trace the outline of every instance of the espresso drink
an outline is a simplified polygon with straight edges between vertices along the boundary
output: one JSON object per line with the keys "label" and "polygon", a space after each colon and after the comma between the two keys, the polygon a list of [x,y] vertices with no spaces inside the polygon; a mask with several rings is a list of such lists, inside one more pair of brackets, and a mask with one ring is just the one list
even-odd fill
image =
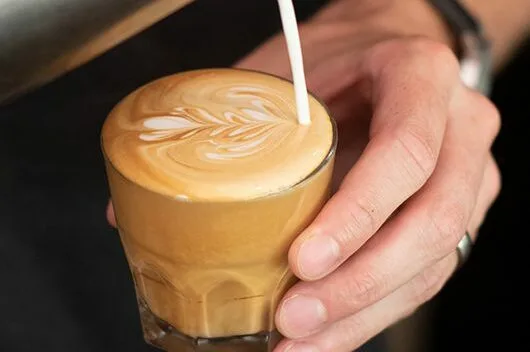
{"label": "espresso drink", "polygon": [[169,351],[271,351],[273,346],[274,313],[283,294],[296,281],[288,268],[287,253],[291,242],[315,217],[328,198],[336,141],[335,126],[325,107],[310,95],[311,125],[298,125],[293,85],[285,80],[258,72],[230,69],[213,69],[186,72],[156,80],[130,94],[113,109],[103,127],[102,144],[106,160],[107,172],[120,235],[134,279],[146,341]]}

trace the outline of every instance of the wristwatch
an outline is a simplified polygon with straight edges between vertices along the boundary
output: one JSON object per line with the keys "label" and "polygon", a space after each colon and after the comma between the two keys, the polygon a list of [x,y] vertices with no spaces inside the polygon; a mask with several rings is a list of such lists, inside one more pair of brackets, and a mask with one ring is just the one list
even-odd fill
{"label": "wristwatch", "polygon": [[492,63],[491,46],[478,19],[474,16],[457,0],[429,0],[432,5],[437,9],[444,19],[455,36],[458,47],[457,52],[459,58],[461,70],[460,72],[463,82],[468,86],[479,91],[485,95],[489,95],[491,90],[492,70]]}

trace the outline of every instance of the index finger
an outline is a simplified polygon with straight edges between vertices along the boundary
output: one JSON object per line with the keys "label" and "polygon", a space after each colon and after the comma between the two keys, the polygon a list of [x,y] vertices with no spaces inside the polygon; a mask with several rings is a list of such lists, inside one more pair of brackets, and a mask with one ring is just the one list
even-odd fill
{"label": "index finger", "polygon": [[345,178],[338,191],[325,206],[317,218],[291,246],[289,257],[291,268],[298,277],[304,280],[316,280],[331,272],[367,241],[381,226],[392,213],[427,181],[435,168],[443,139],[453,90],[458,86],[458,62],[450,50],[441,45],[415,40],[410,43],[397,42],[375,49],[366,62],[364,76],[372,86],[373,116],[370,129],[370,139],[360,158]]}

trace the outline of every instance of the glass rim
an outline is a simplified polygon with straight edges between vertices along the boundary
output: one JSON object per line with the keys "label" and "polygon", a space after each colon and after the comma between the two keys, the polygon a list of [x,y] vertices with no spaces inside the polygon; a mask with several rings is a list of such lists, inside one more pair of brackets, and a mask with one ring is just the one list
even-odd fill
{"label": "glass rim", "polygon": [[[327,105],[318,97],[308,89],[308,94],[318,102],[324,109],[329,119],[332,129],[332,139],[330,147],[326,155],[316,168],[303,178],[297,182],[291,185],[267,194],[254,197],[237,199],[195,199],[197,200],[184,199],[161,192],[143,184],[136,182],[126,175],[118,168],[107,154],[103,140],[103,133],[100,132],[100,147],[105,160],[112,168],[119,175],[125,180],[138,187],[148,192],[156,195],[176,202],[193,204],[218,203],[233,203],[258,201],[276,197],[287,192],[292,191],[302,186],[310,180],[329,164],[335,156],[338,144],[338,130],[336,122],[331,113]],[[135,91],[151,83],[171,76],[189,73],[205,71],[240,71],[251,72],[276,78],[288,83],[294,87],[294,83],[283,77],[274,74],[256,70],[239,68],[214,68],[206,68],[189,70],[185,70],[174,74],[166,75],[138,87]],[[134,92],[134,91],[124,97],[124,99]],[[113,105],[113,109],[120,103]],[[108,115],[105,121],[102,126],[104,126]]]}

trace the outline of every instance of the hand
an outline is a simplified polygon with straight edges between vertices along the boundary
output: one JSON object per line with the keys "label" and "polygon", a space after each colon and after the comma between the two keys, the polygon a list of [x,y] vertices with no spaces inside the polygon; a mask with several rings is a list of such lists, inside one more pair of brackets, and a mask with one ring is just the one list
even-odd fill
{"label": "hand", "polygon": [[[359,16],[356,21],[338,16],[342,12],[332,7],[301,27],[308,87],[326,102],[339,125],[339,147],[336,166],[336,192],[313,223],[293,242],[289,255],[290,267],[301,280],[288,292],[281,303],[276,316],[277,327],[286,338],[274,351],[305,352],[330,352],[351,351],[395,322],[407,316],[437,293],[455,270],[457,263],[456,247],[467,229],[475,239],[482,221],[500,189],[500,174],[489,150],[499,130],[500,121],[498,111],[486,98],[464,86],[460,81],[458,61],[445,41],[447,35],[434,31],[431,39],[414,36],[414,27],[420,33],[427,28],[411,18],[400,22],[393,10],[382,11],[366,20]],[[284,39],[278,35],[238,63],[238,67],[260,70],[290,78]],[[428,22],[434,23],[433,14],[425,13]],[[429,10],[415,7],[411,14]]]}
{"label": "hand", "polygon": [[[475,239],[481,223],[500,189],[500,175],[490,152],[490,147],[498,132],[500,120],[496,109],[486,98],[463,86],[459,79],[458,63],[450,48],[450,39],[441,21],[423,0],[400,1],[397,5],[374,5],[390,1],[345,1],[337,1],[301,27],[308,88],[326,102],[339,126],[339,149],[337,154],[335,178],[336,192],[316,219],[292,245],[289,255],[290,267],[301,280],[288,292],[281,303],[276,316],[277,327],[286,338],[277,346],[276,351],[300,352],[305,351],[334,352],[351,351],[395,322],[407,316],[437,293],[454,271],[457,263],[455,248],[467,229]],[[259,70],[290,78],[289,64],[283,38],[276,36],[238,63],[238,67]],[[114,223],[112,207],[108,207],[109,222]],[[418,33],[427,33],[427,38],[418,38]]]}

